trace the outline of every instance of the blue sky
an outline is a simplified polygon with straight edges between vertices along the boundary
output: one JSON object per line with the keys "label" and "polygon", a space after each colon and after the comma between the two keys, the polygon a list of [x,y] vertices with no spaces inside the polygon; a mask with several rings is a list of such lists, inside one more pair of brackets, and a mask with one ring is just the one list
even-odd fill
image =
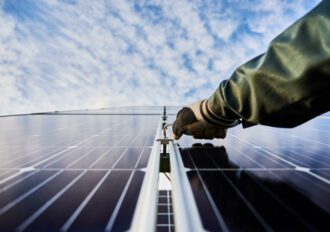
{"label": "blue sky", "polygon": [[177,0],[155,1],[93,0],[0,0],[0,115],[8,114],[73,109],[98,108],[103,107],[137,105],[177,105],[190,103],[210,96],[221,81],[228,78],[239,65],[264,52],[268,44],[274,37],[320,2],[315,0],[254,0],[250,1],[226,0]]}

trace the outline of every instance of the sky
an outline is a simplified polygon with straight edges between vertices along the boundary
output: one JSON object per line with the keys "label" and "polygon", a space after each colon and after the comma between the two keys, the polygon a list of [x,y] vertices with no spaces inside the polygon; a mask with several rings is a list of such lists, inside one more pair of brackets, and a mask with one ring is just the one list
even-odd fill
{"label": "sky", "polygon": [[0,115],[63,110],[139,105],[183,105],[207,98],[214,92],[221,81],[228,78],[237,67],[265,51],[270,41],[296,20],[305,14],[321,1],[318,0],[182,0],[136,1],[118,0],[0,0]]}

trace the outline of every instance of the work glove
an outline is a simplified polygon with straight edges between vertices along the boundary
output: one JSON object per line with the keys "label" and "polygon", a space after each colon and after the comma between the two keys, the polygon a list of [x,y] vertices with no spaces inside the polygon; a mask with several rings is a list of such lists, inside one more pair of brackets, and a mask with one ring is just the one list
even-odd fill
{"label": "work glove", "polygon": [[206,139],[221,138],[225,138],[226,134],[228,128],[235,126],[241,122],[238,120],[230,120],[222,118],[218,116],[211,112],[207,105],[207,100],[203,100],[193,104],[192,104],[182,108],[177,114],[177,116],[172,128],[173,130],[173,136],[176,140],[180,138],[182,134],[191,135],[196,139]]}

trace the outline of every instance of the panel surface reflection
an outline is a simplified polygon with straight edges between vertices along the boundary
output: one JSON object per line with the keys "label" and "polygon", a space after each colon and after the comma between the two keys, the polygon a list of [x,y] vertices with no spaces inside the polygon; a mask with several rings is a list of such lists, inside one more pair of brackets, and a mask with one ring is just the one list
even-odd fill
{"label": "panel surface reflection", "polygon": [[144,172],[140,171],[147,166],[157,127],[160,119],[160,115],[108,115],[90,111],[90,115],[60,114],[61,113],[4,117],[0,119],[0,231],[81,231],[128,230],[130,225],[144,176]]}
{"label": "panel surface reflection", "polygon": [[259,126],[252,127],[247,129],[235,128],[229,130],[227,136],[224,140],[196,140],[186,136],[182,137],[178,142],[181,147],[180,151],[184,166],[190,169],[187,173],[205,229],[212,231],[227,230],[276,230],[280,231],[287,230],[295,231],[316,230],[322,231],[329,227],[330,209],[330,116],[325,114],[296,128],[290,129],[283,129]]}

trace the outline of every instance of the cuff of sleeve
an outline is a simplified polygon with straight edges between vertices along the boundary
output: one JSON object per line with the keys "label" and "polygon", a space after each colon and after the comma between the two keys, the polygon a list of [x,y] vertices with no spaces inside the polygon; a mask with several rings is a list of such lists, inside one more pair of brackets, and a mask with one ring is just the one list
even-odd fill
{"label": "cuff of sleeve", "polygon": [[241,123],[239,119],[231,120],[233,119],[226,119],[221,117],[217,115],[212,111],[208,105],[208,100],[203,100],[200,104],[200,111],[203,118],[206,122],[212,125],[224,128],[228,128],[233,127]]}

